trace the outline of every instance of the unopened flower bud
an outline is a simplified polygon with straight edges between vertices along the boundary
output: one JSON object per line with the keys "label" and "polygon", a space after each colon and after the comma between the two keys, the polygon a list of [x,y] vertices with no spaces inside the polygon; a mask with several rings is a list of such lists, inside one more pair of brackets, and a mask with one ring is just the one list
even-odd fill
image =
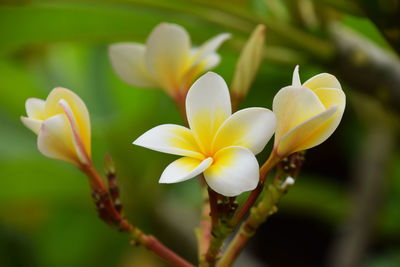
{"label": "unopened flower bud", "polygon": [[262,59],[265,37],[265,26],[261,24],[256,27],[245,45],[242,50],[237,63],[234,75],[232,82],[231,87],[233,98],[237,98],[239,101],[244,98],[247,94],[252,83],[257,73]]}
{"label": "unopened flower bud", "polygon": [[47,157],[70,162],[78,166],[86,166],[91,164],[91,144],[90,139],[91,135],[89,114],[85,104],[76,94],[67,89],[58,87],[52,90],[46,100],[34,98],[29,98],[26,102],[27,117],[20,116],[24,125],[38,135],[38,148],[41,153]]}

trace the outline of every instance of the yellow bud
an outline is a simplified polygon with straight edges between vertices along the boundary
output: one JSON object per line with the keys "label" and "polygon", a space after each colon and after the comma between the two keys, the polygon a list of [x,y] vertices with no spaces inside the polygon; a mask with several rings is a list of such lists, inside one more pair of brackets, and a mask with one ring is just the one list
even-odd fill
{"label": "yellow bud", "polygon": [[38,148],[41,153],[47,157],[65,161],[72,163],[78,166],[86,166],[91,164],[91,143],[90,141],[91,135],[89,114],[85,104],[76,94],[69,90],[64,88],[55,88],[50,93],[46,100],[31,98],[26,101],[26,105],[27,117],[21,116],[21,120],[25,126],[38,135]]}
{"label": "yellow bud", "polygon": [[297,66],[294,72],[292,86],[288,86],[281,89],[274,98],[273,103],[273,111],[277,118],[277,124],[275,134],[274,152],[280,157],[284,157],[295,152],[311,148],[318,145],[323,142],[335,131],[341,120],[345,107],[345,95],[338,80],[333,75],[325,73],[319,74],[311,78],[301,85]]}
{"label": "yellow bud", "polygon": [[234,75],[231,86],[232,93],[232,97],[239,101],[246,96],[251,85],[258,71],[263,56],[263,52],[265,37],[265,26],[261,24],[256,27],[245,45],[242,50],[237,63]]}

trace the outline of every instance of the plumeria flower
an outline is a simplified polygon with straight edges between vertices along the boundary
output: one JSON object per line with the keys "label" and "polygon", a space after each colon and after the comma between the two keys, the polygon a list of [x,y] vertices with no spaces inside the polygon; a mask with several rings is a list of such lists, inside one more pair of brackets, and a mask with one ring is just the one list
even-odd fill
{"label": "plumeria flower", "polygon": [[340,123],[345,107],[346,98],[339,82],[334,75],[325,73],[319,74],[311,78],[302,85],[299,77],[298,66],[296,66],[293,75],[292,85],[282,88],[275,96],[273,102],[273,110],[277,118],[277,123],[275,137],[274,151],[279,157],[283,157],[295,152],[311,148],[322,143],[333,133]]}
{"label": "plumeria flower", "polygon": [[235,196],[245,191],[253,190],[257,186],[259,179],[259,166],[255,156],[262,151],[274,132],[276,120],[274,115],[270,110],[263,108],[246,108],[231,115],[231,102],[228,88],[222,77],[212,72],[208,72],[197,80],[190,89],[186,98],[186,113],[190,128],[171,124],[164,124],[151,129],[137,139],[133,144],[162,152],[178,155],[183,157],[169,164],[161,175],[159,183],[174,183],[184,181],[203,173],[207,184],[216,192],[226,196]]}
{"label": "plumeria flower", "polygon": [[28,117],[20,116],[24,125],[38,135],[38,148],[41,153],[47,157],[65,161],[72,163],[80,167],[91,164],[91,144],[90,140],[91,136],[89,113],[83,101],[76,94],[69,90],[64,88],[55,88],[50,93],[45,101],[37,98],[29,98],[25,104]]}
{"label": "plumeria flower", "polygon": [[174,98],[185,96],[188,88],[199,75],[216,66],[220,61],[220,56],[215,52],[224,41],[228,39],[231,35],[226,33],[220,34],[204,43],[203,45],[197,48],[191,47],[190,37],[184,28],[176,24],[162,23],[155,27],[148,37],[145,45],[137,43],[118,43],[114,44],[109,47],[109,55],[113,69],[122,80],[131,85],[139,87],[152,88],[161,88]]}

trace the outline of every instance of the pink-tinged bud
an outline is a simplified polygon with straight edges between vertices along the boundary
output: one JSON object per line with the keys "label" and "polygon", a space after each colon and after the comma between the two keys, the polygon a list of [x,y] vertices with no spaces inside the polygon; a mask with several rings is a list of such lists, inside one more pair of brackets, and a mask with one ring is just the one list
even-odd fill
{"label": "pink-tinged bud", "polygon": [[30,98],[26,101],[26,105],[27,117],[21,116],[21,120],[25,126],[38,135],[38,148],[41,153],[47,157],[65,161],[72,163],[80,167],[91,165],[91,134],[89,113],[83,101],[74,93],[67,89],[58,87],[52,90],[45,101],[40,99]]}

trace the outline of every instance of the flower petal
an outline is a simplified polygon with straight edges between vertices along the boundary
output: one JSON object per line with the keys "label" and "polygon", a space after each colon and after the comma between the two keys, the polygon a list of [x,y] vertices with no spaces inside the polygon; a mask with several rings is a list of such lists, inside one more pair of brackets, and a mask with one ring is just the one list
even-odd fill
{"label": "flower petal", "polygon": [[299,67],[297,64],[296,66],[293,73],[292,82],[292,86],[299,87],[301,86],[301,81],[299,75]]}
{"label": "flower petal", "polygon": [[211,69],[218,65],[220,61],[220,57],[218,54],[214,53],[207,57],[197,64],[188,69],[184,77],[185,82],[186,80],[187,87],[189,87],[197,77],[206,71]]}
{"label": "flower petal", "polygon": [[259,179],[259,165],[253,153],[249,150],[242,147],[234,146],[225,148],[217,152],[213,157],[214,161],[212,165],[206,170],[204,172],[205,179],[208,185],[215,191],[225,196],[237,196],[243,192],[253,190],[257,186]]}
{"label": "flower petal", "polygon": [[307,87],[313,90],[320,88],[331,88],[342,89],[340,84],[338,80],[337,80],[335,76],[327,73],[322,73],[312,77],[303,84],[304,87]]}
{"label": "flower petal", "polygon": [[131,85],[135,86],[148,88],[151,87],[158,87],[157,83],[153,80],[147,70],[145,63],[145,54],[146,48],[144,45],[135,43],[117,43],[109,46],[108,52],[111,62],[113,68],[116,73],[122,80]]}
{"label": "flower petal", "polygon": [[283,136],[277,145],[277,152],[279,156],[283,157],[298,151],[308,149],[318,145],[327,139],[333,132],[337,126],[333,130],[329,123],[338,109],[338,105],[334,105],[325,111],[305,121],[289,131]]}
{"label": "flower petal", "polygon": [[147,39],[145,60],[149,73],[161,84],[168,93],[172,93],[176,90],[180,89],[180,82],[182,77],[185,73],[185,70],[188,68],[189,60],[190,38],[185,29],[178,25],[167,23],[162,23],[156,26]]}
{"label": "flower petal", "polygon": [[215,67],[220,63],[221,57],[216,53],[212,53],[212,54],[208,56],[203,60],[204,64],[203,70],[206,71],[211,69]]}
{"label": "flower petal", "polygon": [[329,122],[329,123],[326,124],[326,130],[325,128],[326,133],[330,132],[330,134],[333,133],[338,126],[341,120],[342,116],[343,115],[346,103],[346,97],[344,93],[341,89],[327,88],[319,88],[314,90],[314,91],[317,95],[326,108],[328,108],[335,105],[338,105],[338,108],[336,112]]}
{"label": "flower petal", "polygon": [[346,99],[344,92],[340,89],[332,88],[318,88],[313,90],[320,100],[325,107],[326,108],[328,108],[336,104],[339,106],[338,111],[340,111],[343,113],[345,107]]}
{"label": "flower petal", "polygon": [[39,134],[40,128],[43,121],[41,120],[34,119],[21,116],[20,118],[22,122],[25,126],[31,130],[36,134]]}
{"label": "flower petal", "polygon": [[275,143],[287,132],[301,123],[318,114],[325,111],[325,107],[314,92],[308,88],[302,87],[287,86],[281,89],[274,98],[273,103],[273,112],[275,113],[277,120],[275,135]]}
{"label": "flower petal", "polygon": [[45,101],[41,99],[35,98],[31,98],[27,99],[25,104],[26,110],[28,117],[34,119],[39,120],[43,120],[45,119],[44,114],[45,105]]}
{"label": "flower petal", "polygon": [[166,153],[197,158],[201,160],[205,157],[200,153],[196,142],[194,138],[191,130],[181,126],[170,124],[165,124],[153,128],[146,132],[134,141],[133,144],[144,147],[154,150]]}
{"label": "flower petal", "polygon": [[65,112],[62,108],[59,103],[60,100],[63,99],[67,102],[71,109],[74,117],[76,120],[82,140],[89,157],[91,156],[91,128],[89,114],[85,104],[78,95],[77,95],[70,90],[63,88],[59,87],[52,90],[46,100],[45,109],[45,114],[46,118]]}
{"label": "flower petal", "polygon": [[73,163],[79,165],[79,160],[75,151],[71,135],[71,132],[68,120],[65,114],[59,114],[46,119],[43,123],[40,130],[38,137],[38,148],[41,153],[45,156],[51,158],[65,161]]}
{"label": "flower petal", "polygon": [[217,74],[212,72],[208,72],[197,80],[192,86],[187,94],[186,103],[186,109],[189,125],[203,153],[208,154],[211,150],[211,144],[214,137],[219,128],[222,124],[231,114],[231,105],[228,87],[222,77]]}
{"label": "flower petal", "polygon": [[90,158],[90,151],[86,151],[83,142],[82,138],[77,121],[68,103],[63,99],[62,98],[59,102],[60,105],[64,111],[66,115],[70,125],[71,135],[75,149],[76,152],[81,163],[85,165],[89,165],[91,161]]}
{"label": "flower petal", "polygon": [[163,172],[159,181],[159,183],[175,183],[184,181],[195,177],[201,173],[209,167],[213,162],[212,158],[207,158],[202,161],[194,158],[187,157],[183,157],[169,164]]}
{"label": "flower petal", "polygon": [[218,35],[207,41],[201,46],[193,53],[192,61],[193,63],[191,64],[195,65],[199,63],[214,53],[222,44],[222,43],[231,38],[231,34],[227,33],[223,33]]}
{"label": "flower petal", "polygon": [[239,111],[230,116],[219,129],[213,143],[213,151],[217,151],[225,147],[232,146],[241,146],[251,150],[255,155],[261,152],[272,136],[275,130],[276,118],[273,112],[264,108],[248,108]]}

